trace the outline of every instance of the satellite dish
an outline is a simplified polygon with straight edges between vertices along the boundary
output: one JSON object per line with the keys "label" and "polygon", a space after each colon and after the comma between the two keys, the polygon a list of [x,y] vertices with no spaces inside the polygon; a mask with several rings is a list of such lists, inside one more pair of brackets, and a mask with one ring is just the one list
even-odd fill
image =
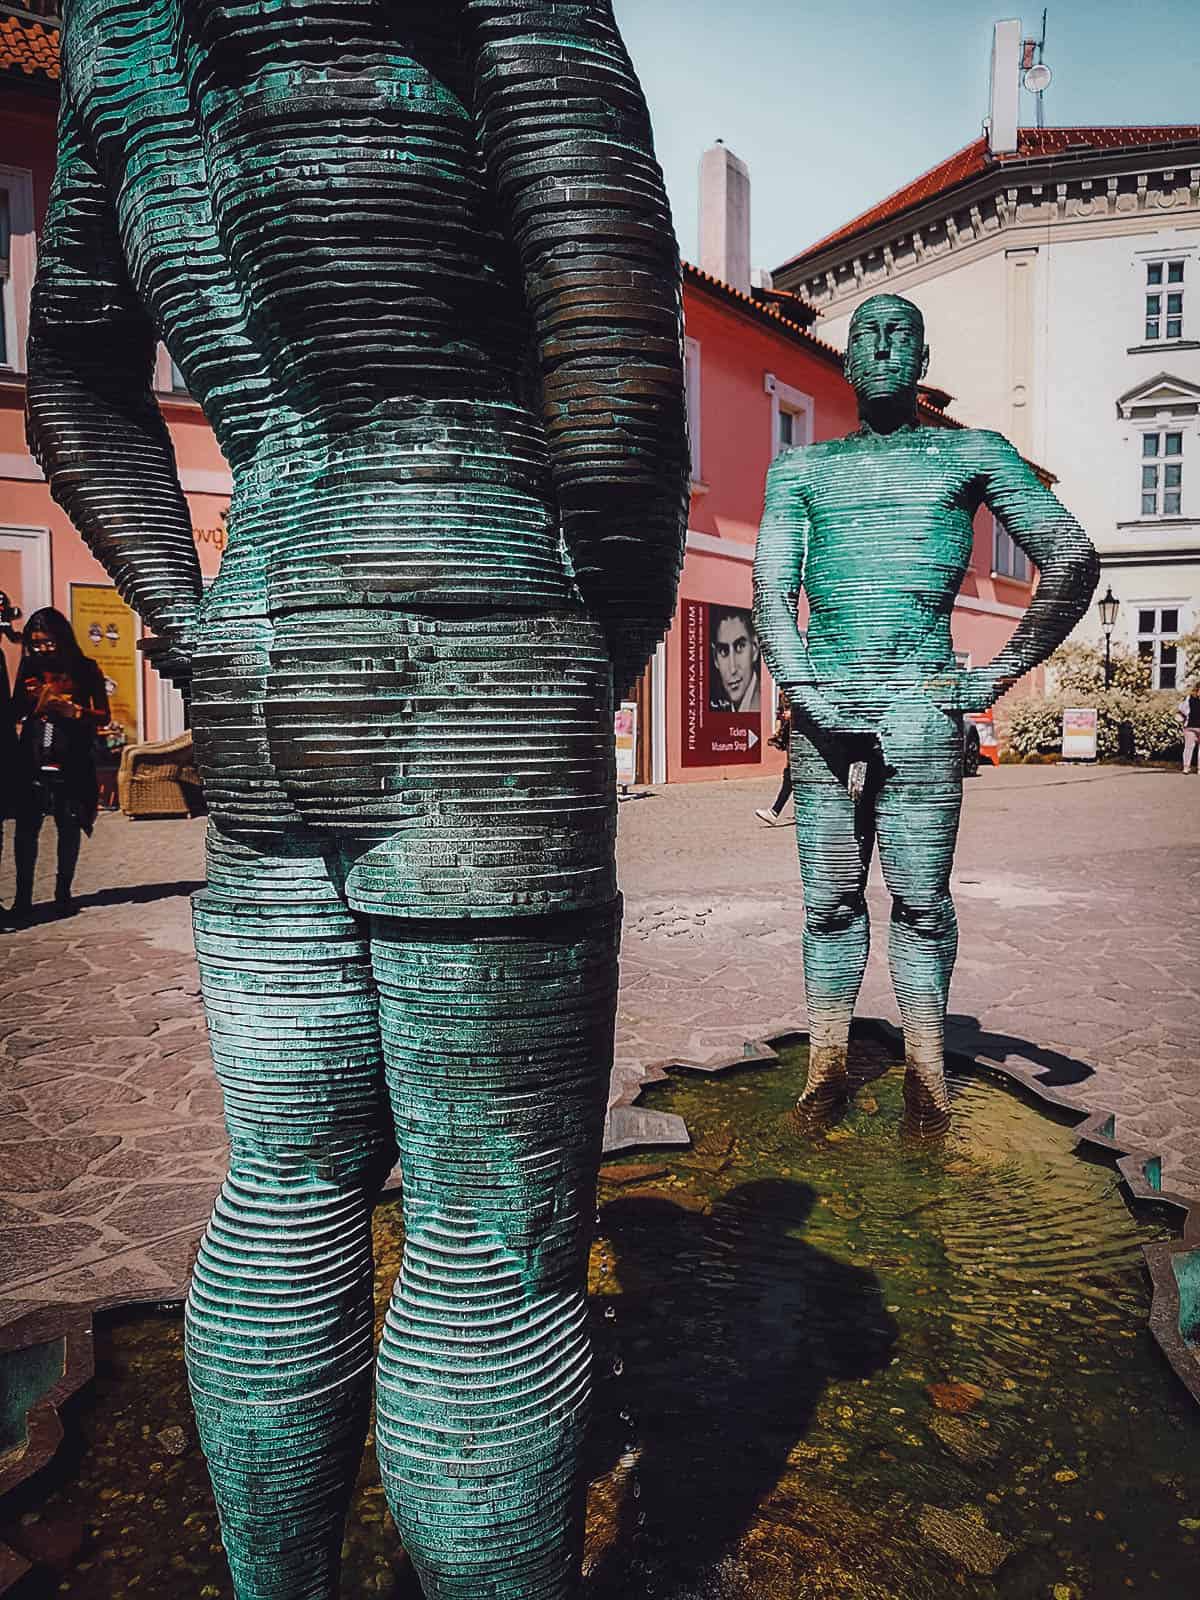
{"label": "satellite dish", "polygon": [[1052,80],[1051,68],[1039,62],[1025,72],[1023,79],[1024,87],[1033,94],[1041,94],[1047,89]]}

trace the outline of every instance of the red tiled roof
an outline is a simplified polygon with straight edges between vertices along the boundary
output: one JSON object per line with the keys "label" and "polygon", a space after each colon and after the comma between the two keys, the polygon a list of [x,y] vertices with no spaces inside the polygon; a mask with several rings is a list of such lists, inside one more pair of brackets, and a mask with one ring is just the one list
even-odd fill
{"label": "red tiled roof", "polygon": [[1200,139],[1200,125],[1170,125],[1166,126],[1111,127],[1025,128],[1018,130],[1018,150],[1007,155],[989,156],[985,137],[976,140],[839,229],[810,246],[784,264],[789,267],[806,260],[885,221],[953,189],[993,167],[1086,149],[1126,149]]}
{"label": "red tiled roof", "polygon": [[47,27],[39,22],[27,22],[12,15],[0,17],[0,72],[19,71],[30,77],[41,75],[57,81],[59,75],[59,51],[60,33],[58,27]]}
{"label": "red tiled roof", "polygon": [[685,282],[689,280],[727,300],[754,317],[774,325],[776,329],[789,334],[827,360],[840,365],[843,360],[843,352],[816,337],[799,321],[787,316],[776,301],[754,298],[702,269],[685,261],[683,267]]}

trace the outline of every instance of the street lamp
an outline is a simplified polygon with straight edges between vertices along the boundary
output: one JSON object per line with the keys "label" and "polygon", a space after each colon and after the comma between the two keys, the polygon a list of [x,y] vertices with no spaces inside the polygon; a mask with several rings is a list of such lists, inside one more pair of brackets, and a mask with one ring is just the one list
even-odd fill
{"label": "street lamp", "polygon": [[1111,681],[1111,635],[1116,622],[1120,602],[1113,594],[1110,582],[1105,594],[1098,603],[1100,618],[1105,637],[1105,691],[1109,689]]}

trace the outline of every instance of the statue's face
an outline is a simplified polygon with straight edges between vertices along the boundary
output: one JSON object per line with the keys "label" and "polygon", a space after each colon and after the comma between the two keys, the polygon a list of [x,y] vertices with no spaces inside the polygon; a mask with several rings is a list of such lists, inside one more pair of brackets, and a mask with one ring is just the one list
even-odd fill
{"label": "statue's face", "polygon": [[871,297],[858,308],[851,320],[845,360],[845,374],[861,403],[915,396],[918,383],[928,365],[928,349],[925,344],[923,319],[918,307],[898,296],[881,295]]}

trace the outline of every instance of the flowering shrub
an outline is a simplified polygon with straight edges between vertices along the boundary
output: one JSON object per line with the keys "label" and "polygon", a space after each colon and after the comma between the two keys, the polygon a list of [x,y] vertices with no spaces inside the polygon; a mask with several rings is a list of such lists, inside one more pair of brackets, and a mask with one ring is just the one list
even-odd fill
{"label": "flowering shrub", "polygon": [[1098,756],[1103,759],[1118,755],[1118,729],[1123,720],[1132,724],[1136,752],[1151,759],[1168,758],[1178,753],[1181,745],[1180,722],[1175,710],[1180,697],[1178,692],[1128,694],[1114,688],[1107,693],[1079,693],[1021,700],[1011,708],[1010,746],[1018,755],[1053,754],[1061,749],[1063,709],[1069,706],[1095,706],[1098,711]]}
{"label": "flowering shrub", "polygon": [[1182,692],[1200,686],[1200,630],[1195,630],[1179,637],[1176,642],[1178,652],[1177,657],[1180,672],[1179,683]]}
{"label": "flowering shrub", "polygon": [[[1103,649],[1085,643],[1068,643],[1056,650],[1046,662],[1047,679],[1052,691],[1068,697],[1068,704],[1072,695],[1093,697],[1104,692],[1105,660]],[[1111,657],[1111,691],[1137,696],[1151,693],[1150,663],[1122,646],[1113,649]],[[1089,698],[1079,703],[1090,705],[1093,701]]]}

